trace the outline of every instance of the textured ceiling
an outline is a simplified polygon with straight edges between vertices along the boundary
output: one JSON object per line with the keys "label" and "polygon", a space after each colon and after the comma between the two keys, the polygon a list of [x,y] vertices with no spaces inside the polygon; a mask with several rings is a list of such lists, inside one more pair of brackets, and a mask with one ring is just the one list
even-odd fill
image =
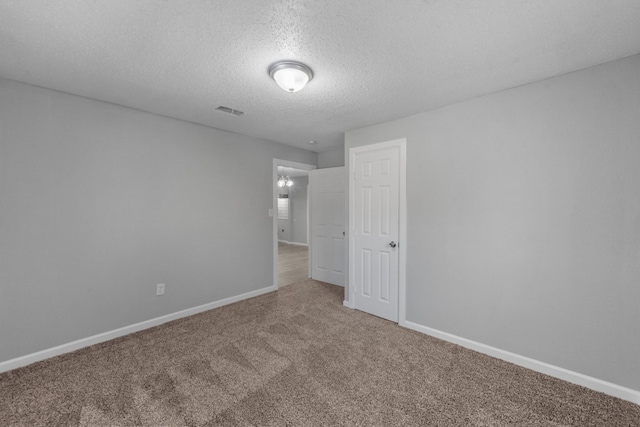
{"label": "textured ceiling", "polygon": [[[288,0],[1,0],[0,5],[0,76],[62,91],[321,152],[342,145],[344,131],[422,112],[485,94],[613,60],[640,52],[640,0],[334,0],[316,1]],[[269,64],[282,59],[301,60],[313,69],[315,77],[304,90],[290,95],[278,87],[267,75]],[[221,105],[244,111],[246,116],[233,117],[214,110]]]}

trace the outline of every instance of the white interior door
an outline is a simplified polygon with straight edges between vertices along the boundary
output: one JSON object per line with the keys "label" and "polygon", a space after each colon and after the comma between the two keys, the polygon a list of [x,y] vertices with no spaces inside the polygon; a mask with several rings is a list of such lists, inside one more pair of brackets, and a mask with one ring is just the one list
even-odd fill
{"label": "white interior door", "polygon": [[399,253],[404,242],[400,241],[399,223],[400,215],[400,165],[402,145],[386,143],[381,143],[352,149],[350,153],[351,178],[350,184],[352,236],[350,276],[350,284],[354,308],[397,322],[399,306]]}
{"label": "white interior door", "polygon": [[311,228],[310,252],[311,258],[311,278],[336,285],[345,286],[345,268],[347,259],[346,242],[345,236],[346,232],[346,226],[345,167],[311,170],[309,177],[309,187],[311,195],[310,212]]}

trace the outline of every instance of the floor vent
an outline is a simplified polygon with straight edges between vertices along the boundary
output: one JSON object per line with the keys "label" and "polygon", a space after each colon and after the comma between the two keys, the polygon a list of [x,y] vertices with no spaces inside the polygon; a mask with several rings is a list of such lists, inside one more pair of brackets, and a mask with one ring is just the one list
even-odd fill
{"label": "floor vent", "polygon": [[233,115],[237,117],[245,115],[245,113],[241,111],[237,110],[228,107],[222,106],[220,106],[216,108],[216,110],[221,112]]}

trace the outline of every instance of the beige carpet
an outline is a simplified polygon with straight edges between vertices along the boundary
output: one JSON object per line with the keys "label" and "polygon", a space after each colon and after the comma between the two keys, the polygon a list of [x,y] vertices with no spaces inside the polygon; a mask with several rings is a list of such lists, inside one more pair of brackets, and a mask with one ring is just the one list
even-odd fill
{"label": "beige carpet", "polygon": [[639,426],[640,406],[613,398],[402,328],[394,324],[342,306],[343,288],[308,280],[279,291],[187,318],[0,375],[0,426],[94,426],[137,425],[166,426],[323,426],[346,425],[371,426],[566,426]]}

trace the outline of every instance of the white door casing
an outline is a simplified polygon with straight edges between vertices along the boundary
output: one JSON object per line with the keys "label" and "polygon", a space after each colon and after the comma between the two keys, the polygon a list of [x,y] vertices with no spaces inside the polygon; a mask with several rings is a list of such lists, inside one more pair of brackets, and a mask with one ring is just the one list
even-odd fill
{"label": "white door casing", "polygon": [[346,196],[345,167],[311,170],[309,177],[310,203],[310,241],[311,275],[313,279],[341,286],[345,286],[345,268],[347,260],[346,237]]}
{"label": "white door casing", "polygon": [[350,258],[350,279],[349,284],[353,307],[371,314],[396,322],[404,318],[404,268],[405,250],[404,221],[400,221],[404,217],[405,169],[406,157],[405,153],[406,139],[354,148],[350,150],[350,225],[351,229]]}

